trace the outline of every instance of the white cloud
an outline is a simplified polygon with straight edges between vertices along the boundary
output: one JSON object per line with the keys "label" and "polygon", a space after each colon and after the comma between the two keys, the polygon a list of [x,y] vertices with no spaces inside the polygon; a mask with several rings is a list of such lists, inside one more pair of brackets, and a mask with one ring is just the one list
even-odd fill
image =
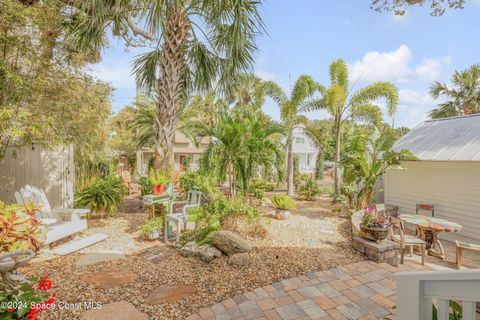
{"label": "white cloud", "polygon": [[411,127],[415,126],[428,117],[428,112],[434,108],[435,108],[439,101],[434,99],[428,92],[424,92],[407,89],[401,89],[399,92],[399,107],[396,116],[395,115],[397,126],[404,126]]}
{"label": "white cloud", "polygon": [[267,80],[267,81],[271,80],[275,80],[276,78],[274,74],[270,72],[263,70],[256,70],[255,73],[255,75],[263,80]]}
{"label": "white cloud", "polygon": [[395,50],[388,52],[383,52],[373,51],[367,52],[361,60],[357,60],[353,63],[349,65],[351,81],[369,82],[376,81],[389,81],[397,83],[401,83],[415,81],[431,82],[440,78],[442,66],[450,63],[452,58],[450,53],[442,58],[426,58],[420,63],[416,65],[412,65],[413,53],[407,45],[403,44]]}
{"label": "white cloud", "polygon": [[385,81],[404,82],[408,80],[412,72],[409,66],[409,64],[412,58],[412,53],[408,46],[403,44],[395,50],[390,52],[381,52],[375,51],[367,52],[363,58],[354,62],[353,64],[349,65],[351,81]]}

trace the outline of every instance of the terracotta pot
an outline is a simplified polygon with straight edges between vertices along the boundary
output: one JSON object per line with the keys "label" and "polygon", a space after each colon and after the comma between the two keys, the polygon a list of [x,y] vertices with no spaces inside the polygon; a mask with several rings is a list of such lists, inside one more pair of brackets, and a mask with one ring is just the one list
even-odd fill
{"label": "terracotta pot", "polygon": [[161,185],[153,185],[152,190],[153,194],[163,194],[165,189],[165,185],[163,184]]}
{"label": "terracotta pot", "polygon": [[360,234],[363,238],[377,242],[379,242],[387,238],[389,234],[389,230],[388,228],[384,228],[372,227],[374,228],[363,226],[365,225],[360,225]]}

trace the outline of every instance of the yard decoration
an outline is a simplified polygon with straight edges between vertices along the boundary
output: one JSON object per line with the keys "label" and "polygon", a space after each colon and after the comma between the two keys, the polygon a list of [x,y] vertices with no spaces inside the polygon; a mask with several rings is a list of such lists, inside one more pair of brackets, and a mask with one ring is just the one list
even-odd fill
{"label": "yard decoration", "polygon": [[152,190],[153,194],[162,194],[165,190],[165,185],[170,181],[170,177],[168,173],[167,172],[163,170],[159,170],[155,171],[156,170],[152,169],[151,168],[149,176],[152,186]]}
{"label": "yard decoration", "polygon": [[272,203],[273,203],[276,209],[275,218],[281,220],[289,219],[288,218],[290,214],[289,210],[295,208],[296,206],[294,200],[287,195],[275,195],[272,199]]}
{"label": "yard decoration", "polygon": [[363,238],[374,241],[378,243],[387,238],[391,224],[386,216],[382,213],[377,213],[375,206],[370,206],[365,209],[360,226],[360,234]]}

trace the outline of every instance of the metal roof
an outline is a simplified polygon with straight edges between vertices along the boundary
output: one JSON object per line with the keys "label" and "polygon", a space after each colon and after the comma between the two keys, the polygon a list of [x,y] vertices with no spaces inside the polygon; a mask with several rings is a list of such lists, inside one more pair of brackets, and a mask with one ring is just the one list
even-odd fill
{"label": "metal roof", "polygon": [[404,149],[408,150],[421,160],[440,161],[480,161],[480,114],[455,117],[425,121],[413,129],[395,143],[393,149],[397,151]]}

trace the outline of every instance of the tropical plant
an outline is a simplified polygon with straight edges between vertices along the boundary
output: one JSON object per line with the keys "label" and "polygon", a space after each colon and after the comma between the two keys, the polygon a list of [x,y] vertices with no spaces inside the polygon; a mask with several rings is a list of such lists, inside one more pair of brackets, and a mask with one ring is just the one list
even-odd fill
{"label": "tropical plant", "polygon": [[102,179],[96,179],[88,186],[75,194],[75,201],[74,203],[75,207],[85,207],[92,210],[92,215],[101,217],[105,214],[112,215],[117,211],[123,200],[123,198],[126,192],[126,188],[123,182],[122,178],[112,176]]}
{"label": "tropical plant", "polygon": [[447,9],[464,9],[465,0],[371,0],[372,4],[371,8],[378,12],[387,11],[392,11],[396,15],[404,15],[406,11],[405,7],[417,5],[423,6],[427,1],[428,5],[425,7],[429,7],[431,10],[431,16],[440,16],[444,14]]}
{"label": "tropical plant", "polygon": [[152,168],[149,173],[149,180],[150,182],[153,186],[158,185],[164,185],[170,181],[170,177],[169,173],[165,170],[161,169],[155,170]]}
{"label": "tropical plant", "polygon": [[362,209],[371,204],[371,200],[376,191],[376,184],[378,180],[387,170],[400,167],[402,161],[416,159],[408,150],[394,151],[392,147],[396,139],[390,130],[385,130],[380,133],[377,129],[371,134],[362,133],[357,130],[356,133],[351,134],[354,138],[345,145],[345,153],[342,162],[344,170],[343,175],[345,183],[351,187],[350,189],[352,193],[351,198],[353,206],[358,209]]}
{"label": "tropical plant", "polygon": [[341,190],[341,181],[340,162],[342,130],[346,122],[358,120],[371,122],[378,125],[382,119],[382,114],[381,107],[374,103],[380,98],[386,98],[386,109],[391,117],[396,112],[398,100],[398,90],[393,84],[386,82],[376,82],[354,92],[349,85],[347,64],[342,59],[338,59],[331,64],[329,69],[331,82],[330,87],[326,88],[320,87],[322,94],[321,98],[313,101],[310,105],[310,109],[326,109],[333,118],[333,125],[335,136],[335,174],[334,178],[335,186],[335,197],[340,196]]}
{"label": "tropical plant", "polygon": [[264,81],[257,77],[253,75],[249,74],[242,74],[238,76],[238,80],[235,89],[231,93],[228,99],[229,103],[234,105],[235,108],[248,109],[253,112],[260,111],[265,101],[266,91],[267,87]]}
{"label": "tropical plant", "polygon": [[293,154],[292,150],[293,144],[293,130],[295,126],[302,122],[303,118],[298,116],[302,112],[307,111],[306,107],[308,106],[309,99],[312,98],[315,93],[320,87],[309,75],[302,75],[297,80],[294,85],[289,98],[287,95],[279,85],[272,81],[265,82],[266,93],[279,105],[282,122],[285,128],[286,136],[285,146],[287,151],[287,194],[293,196],[295,192],[293,162]]}
{"label": "tropical plant", "polygon": [[232,196],[236,195],[236,185],[238,181],[241,186],[244,193],[247,193],[250,181],[259,167],[270,167],[275,166],[279,175],[283,173],[280,166],[283,159],[281,151],[277,143],[275,142],[274,137],[283,133],[283,127],[270,121],[266,122],[262,121],[256,116],[257,114],[249,111],[241,112],[223,112],[219,117],[219,122],[217,126],[211,129],[206,126],[200,131],[200,137],[211,137],[212,141],[206,150],[202,155],[202,169],[214,172],[222,180],[227,175],[229,180],[230,192]]}
{"label": "tropical plant", "polygon": [[150,177],[143,176],[138,179],[138,182],[141,186],[141,195],[146,195],[151,193],[152,192],[152,188],[153,186],[149,178]]}
{"label": "tropical plant", "polygon": [[29,204],[18,204],[8,205],[0,201],[0,253],[29,249],[36,251],[39,247],[38,241],[40,222],[35,218],[35,214],[39,209]]}
{"label": "tropical plant", "polygon": [[313,176],[309,175],[308,178],[301,183],[298,188],[298,195],[302,198],[310,201],[316,199],[321,192],[319,187]]}
{"label": "tropical plant", "polygon": [[440,97],[445,97],[449,99],[445,102],[440,103],[437,108],[432,110],[428,115],[433,119],[480,113],[480,64],[474,64],[468,69],[461,71],[455,71],[451,79],[452,85],[450,88],[447,84],[440,82],[435,82],[430,89],[430,93],[436,100]]}
{"label": "tropical plant", "polygon": [[164,218],[162,217],[156,217],[158,218],[154,218],[139,226],[138,229],[142,235],[146,236],[147,235],[152,232],[162,230],[164,225]]}
{"label": "tropical plant", "polygon": [[[139,36],[147,40],[153,50],[141,55],[134,63],[134,71],[137,75],[138,83],[147,90],[156,89],[155,136],[155,148],[161,159],[159,165],[166,169],[173,163],[173,141],[179,114],[185,103],[186,97],[190,91],[206,91],[216,83],[220,90],[226,92],[232,88],[238,74],[251,68],[253,63],[252,53],[256,50],[255,38],[263,29],[263,24],[258,13],[259,1],[241,0],[233,2],[229,1],[196,0],[192,1],[181,0],[125,2],[115,2],[90,0],[75,3],[77,10],[72,10],[73,15],[71,33],[68,38],[78,48],[93,48],[100,49],[106,45],[106,32],[108,27],[113,30],[113,35],[123,37],[128,43],[132,43],[132,37]],[[146,27],[144,31],[139,25]],[[134,21],[139,21],[137,26]]]}
{"label": "tropical plant", "polygon": [[214,174],[203,172],[205,171],[197,170],[199,171],[186,172],[182,172],[179,179],[180,186],[180,190],[182,194],[186,195],[188,191],[196,187],[202,192],[202,198],[205,202],[210,203],[214,199],[220,196],[220,192],[218,188],[218,181]]}
{"label": "tropical plant", "polygon": [[276,194],[278,195],[274,195],[272,199],[272,203],[274,204],[275,208],[282,210],[287,210],[292,209],[296,207],[295,201],[289,196],[288,195]]}
{"label": "tropical plant", "polygon": [[0,319],[4,320],[17,319],[39,319],[38,316],[42,311],[49,310],[54,307],[54,303],[57,293],[52,290],[53,283],[46,275],[43,279],[33,278],[23,284],[17,288],[4,288],[1,281],[0,284]]}

